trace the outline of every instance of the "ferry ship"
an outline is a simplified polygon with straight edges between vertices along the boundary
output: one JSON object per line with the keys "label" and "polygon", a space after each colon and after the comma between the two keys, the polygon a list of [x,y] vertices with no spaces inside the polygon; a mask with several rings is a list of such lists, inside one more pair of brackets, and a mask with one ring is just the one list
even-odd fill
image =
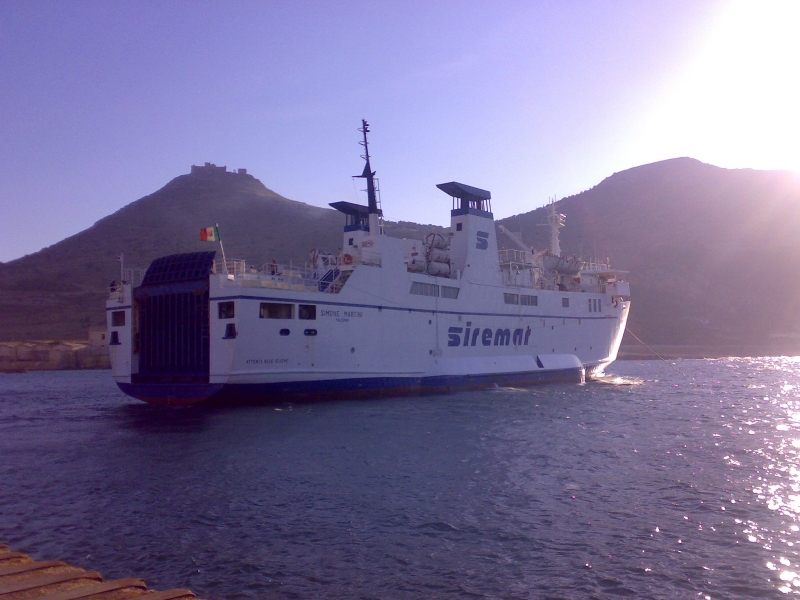
{"label": "ferry ship", "polygon": [[156,405],[189,405],[202,402],[271,402],[284,400],[413,395],[498,386],[518,386],[554,382],[581,382],[598,375],[616,358],[630,308],[630,289],[621,272],[596,262],[587,263],[561,256],[558,233],[566,220],[551,203],[546,225],[550,230],[550,249],[537,252],[500,226],[518,248],[499,250],[489,191],[452,181],[436,186],[452,198],[451,223],[447,234],[431,233],[422,240],[395,239],[384,234],[377,181],[370,165],[367,121],[362,121],[364,172],[368,205],[340,201],[330,204],[345,218],[342,251],[334,256],[313,251],[306,267],[270,263],[256,269],[239,260],[218,259],[215,251],[166,256],[152,261],[138,286],[129,281],[113,286],[106,307],[113,378],[126,394]]}

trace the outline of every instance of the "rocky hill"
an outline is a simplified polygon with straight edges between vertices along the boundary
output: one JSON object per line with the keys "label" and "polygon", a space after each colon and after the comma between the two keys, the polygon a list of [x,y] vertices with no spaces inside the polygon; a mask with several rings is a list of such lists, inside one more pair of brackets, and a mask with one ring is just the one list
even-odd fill
{"label": "rocky hill", "polygon": [[[649,344],[697,345],[709,348],[757,348],[800,332],[800,177],[787,172],[721,169],[686,157],[638,167],[612,175],[590,190],[562,200],[558,210],[567,215],[567,227],[561,231],[563,253],[611,260],[613,266],[627,270],[634,297],[629,329]],[[311,247],[337,252],[341,243],[342,215],[335,211],[289,200],[270,190],[250,175],[196,167],[191,174],[179,176],[156,192],[130,204],[82,232],[34,254],[0,265],[0,340],[84,339],[90,326],[103,324],[104,300],[109,282],[119,276],[118,253],[124,252],[126,266],[147,266],[152,259],[166,254],[210,249],[215,246],[199,241],[198,230],[219,222],[227,256],[259,264],[272,260],[304,262]],[[545,220],[544,208],[500,221],[538,249],[547,246],[548,233],[537,225]],[[388,235],[418,239],[436,227],[411,223],[386,223]]]}

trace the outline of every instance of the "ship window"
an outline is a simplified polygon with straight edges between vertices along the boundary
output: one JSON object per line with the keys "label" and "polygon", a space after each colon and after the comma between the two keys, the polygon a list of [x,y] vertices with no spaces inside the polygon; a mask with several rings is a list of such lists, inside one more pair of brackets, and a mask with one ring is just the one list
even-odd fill
{"label": "ship window", "polygon": [[113,311],[111,317],[112,315],[112,326],[114,327],[125,326],[125,311]]}
{"label": "ship window", "polygon": [[520,295],[520,304],[528,306],[538,306],[538,296],[526,295]]}
{"label": "ship window", "polygon": [[419,282],[412,282],[410,293],[413,294],[427,296],[439,296],[439,286],[435,284],[431,284]]}
{"label": "ship window", "polygon": [[594,312],[594,299],[590,299],[588,300],[589,312]]}
{"label": "ship window", "polygon": [[445,298],[456,299],[458,298],[459,288],[455,287],[445,286],[441,286],[441,297]]}
{"label": "ship window", "polygon": [[299,304],[298,307],[298,318],[302,320],[316,320],[316,305],[309,305]]}
{"label": "ship window", "polygon": [[286,303],[260,303],[260,318],[265,319],[293,319],[294,305]]}
{"label": "ship window", "polygon": [[459,223],[456,224],[456,230],[458,231],[462,231],[462,228],[463,224],[459,222]]}
{"label": "ship window", "polygon": [[111,334],[109,345],[121,345],[119,338],[118,332],[116,331],[112,331]]}
{"label": "ship window", "polygon": [[563,298],[562,299],[562,307],[567,308],[569,307],[569,298],[567,297]]}
{"label": "ship window", "polygon": [[349,246],[353,246],[354,244],[354,238],[349,238],[348,243]]}
{"label": "ship window", "polygon": [[504,293],[504,302],[507,304],[519,304],[519,295],[517,294],[508,293]]}
{"label": "ship window", "polygon": [[224,302],[220,302],[218,305],[218,319],[227,319],[234,318],[235,314],[234,303],[233,301],[228,301]]}

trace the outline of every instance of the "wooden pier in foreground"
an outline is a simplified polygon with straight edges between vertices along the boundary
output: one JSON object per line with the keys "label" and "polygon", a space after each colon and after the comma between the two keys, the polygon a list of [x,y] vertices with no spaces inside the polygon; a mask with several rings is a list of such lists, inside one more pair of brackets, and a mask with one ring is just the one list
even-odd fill
{"label": "wooden pier in foreground", "polygon": [[85,570],[59,561],[35,561],[25,554],[12,551],[5,544],[0,544],[0,600],[76,600],[80,599],[99,600],[188,600],[197,598],[191,591],[183,589],[160,591],[149,590],[142,579],[134,578],[105,581],[98,572]]}

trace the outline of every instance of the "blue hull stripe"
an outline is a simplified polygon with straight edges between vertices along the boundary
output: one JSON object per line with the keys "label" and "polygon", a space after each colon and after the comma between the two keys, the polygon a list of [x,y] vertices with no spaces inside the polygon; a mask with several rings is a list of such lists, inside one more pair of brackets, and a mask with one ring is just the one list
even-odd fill
{"label": "blue hull stripe", "polygon": [[584,379],[584,368],[577,367],[569,369],[496,374],[422,377],[382,377],[248,384],[118,384],[124,393],[152,404],[183,406],[201,403],[223,404],[246,403],[256,404],[288,401],[420,395],[499,386],[525,386],[550,383],[581,383]]}

